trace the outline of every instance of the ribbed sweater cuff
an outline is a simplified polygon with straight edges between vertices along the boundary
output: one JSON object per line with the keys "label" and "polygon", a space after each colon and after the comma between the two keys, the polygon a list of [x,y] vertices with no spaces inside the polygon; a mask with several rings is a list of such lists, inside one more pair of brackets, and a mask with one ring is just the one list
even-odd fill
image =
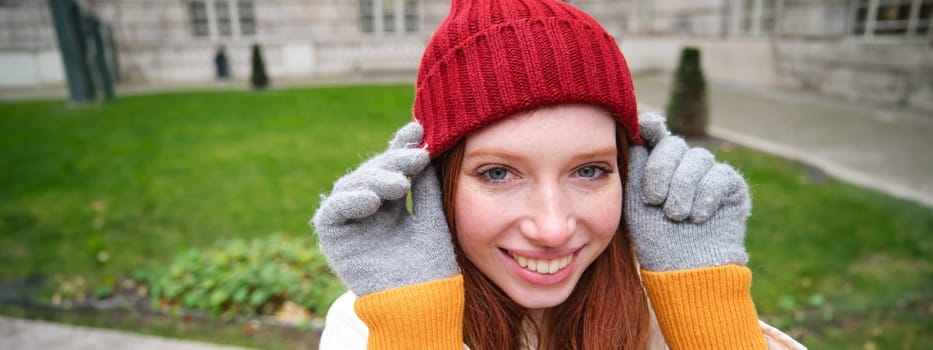
{"label": "ribbed sweater cuff", "polygon": [[752,272],[746,267],[735,265],[720,266],[696,269],[661,272],[642,270],[642,279],[668,345],[672,350],[683,349],[767,349],[763,333],[759,327],[757,313],[750,294]]}
{"label": "ribbed sweater cuff", "polygon": [[355,311],[360,318],[369,327],[368,349],[463,349],[462,324],[464,304],[463,276],[458,274],[454,277],[386,290],[361,297],[354,304]]}

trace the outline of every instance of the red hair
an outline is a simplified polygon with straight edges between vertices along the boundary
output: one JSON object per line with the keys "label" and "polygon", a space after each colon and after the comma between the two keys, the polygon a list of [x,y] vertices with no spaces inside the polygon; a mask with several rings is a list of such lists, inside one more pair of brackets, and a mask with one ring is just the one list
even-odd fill
{"label": "red hair", "polygon": [[[434,161],[442,188],[444,208],[458,262],[464,278],[465,302],[463,329],[464,341],[472,350],[519,349],[530,340],[522,338],[537,335],[540,349],[643,349],[647,342],[649,312],[647,300],[638,275],[630,233],[624,215],[614,236],[605,250],[587,269],[566,301],[545,311],[539,324],[534,324],[529,311],[518,304],[480,271],[465,255],[457,239],[454,210],[457,181],[465,146],[462,140]],[[630,162],[625,130],[617,124],[616,133],[617,158],[623,189],[627,180],[624,171]],[[525,331],[530,323],[537,331],[529,334]]]}

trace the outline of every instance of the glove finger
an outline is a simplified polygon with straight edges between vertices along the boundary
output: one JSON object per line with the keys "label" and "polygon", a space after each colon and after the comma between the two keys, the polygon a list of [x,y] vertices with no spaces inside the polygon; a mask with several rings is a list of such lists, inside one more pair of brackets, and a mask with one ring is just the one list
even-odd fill
{"label": "glove finger", "polygon": [[635,195],[641,200],[640,194],[641,192],[644,170],[644,168],[649,156],[646,148],[642,146],[631,146],[629,153],[628,176],[626,180],[626,191]]}
{"label": "glove finger", "polygon": [[386,170],[373,167],[363,167],[349,175],[342,178],[334,185],[334,193],[358,190],[371,191],[379,198],[383,200],[393,200],[405,197],[410,189],[410,183],[408,177],[401,173]]}
{"label": "glove finger", "polygon": [[739,205],[740,212],[747,216],[750,209],[750,201],[747,184],[740,174],[730,166],[723,163],[715,163],[702,179],[698,185],[697,193],[690,216],[691,220],[696,223],[702,223],[708,220],[722,207],[729,205]]}
{"label": "glove finger", "polygon": [[[626,213],[629,214],[636,208],[643,205],[642,200],[642,191],[644,167],[648,157],[648,152],[646,148],[642,146],[632,146],[630,149],[628,169],[628,175],[626,179],[624,197],[626,201]],[[629,218],[630,223],[633,218]]]}
{"label": "glove finger", "polygon": [[417,235],[410,241],[425,254],[421,261],[431,261],[436,263],[429,276],[433,279],[446,278],[454,275],[459,272],[452,246],[450,232],[443,208],[442,190],[434,167],[429,165],[424,172],[415,176],[412,180],[412,205],[413,213],[409,224],[416,228]]}
{"label": "glove finger", "polygon": [[645,112],[638,115],[639,125],[639,133],[641,137],[647,144],[650,147],[654,146],[670,133],[666,125],[666,118],[658,113],[650,112]]}
{"label": "glove finger", "polygon": [[671,181],[670,188],[667,198],[664,205],[664,211],[667,217],[675,221],[681,221],[689,217],[697,191],[697,185],[714,164],[714,155],[707,150],[702,148],[691,148],[685,155],[675,171]]}
{"label": "glove finger", "polygon": [[378,167],[387,171],[400,173],[410,177],[421,172],[430,162],[430,157],[428,153],[425,149],[417,148],[406,148],[402,149],[394,149],[386,152],[366,163],[372,162],[372,166]]}
{"label": "glove finger", "polygon": [[421,173],[412,178],[412,208],[415,215],[420,217],[427,216],[444,216],[442,198],[442,194],[436,172],[433,166],[429,166]]}
{"label": "glove finger", "polygon": [[335,193],[328,197],[322,202],[321,206],[315,214],[312,221],[318,234],[329,232],[333,227],[346,224],[348,220],[363,218],[375,214],[380,207],[382,202],[378,196],[371,191],[361,190],[354,191],[345,191]]}
{"label": "glove finger", "polygon": [[422,141],[423,137],[423,128],[418,122],[413,121],[398,129],[398,130],[389,144],[389,149],[400,149],[405,148],[418,147]]}
{"label": "glove finger", "polygon": [[681,137],[674,136],[663,138],[651,152],[644,169],[644,177],[643,198],[646,203],[654,205],[660,205],[664,203],[667,198],[670,188],[671,181],[676,170],[688,148],[685,141]]}

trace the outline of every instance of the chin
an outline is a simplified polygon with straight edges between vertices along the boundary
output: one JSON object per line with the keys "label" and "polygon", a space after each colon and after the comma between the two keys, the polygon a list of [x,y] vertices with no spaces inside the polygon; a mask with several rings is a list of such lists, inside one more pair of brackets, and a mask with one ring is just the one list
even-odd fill
{"label": "chin", "polygon": [[521,306],[528,309],[545,309],[557,306],[565,302],[572,293],[579,278],[576,276],[563,285],[544,288],[537,286],[513,286],[503,291],[514,301]]}
{"label": "chin", "polygon": [[568,295],[564,296],[557,297],[551,296],[544,296],[540,298],[518,298],[520,299],[513,298],[519,305],[527,309],[533,310],[538,309],[547,309],[561,304],[570,296]]}

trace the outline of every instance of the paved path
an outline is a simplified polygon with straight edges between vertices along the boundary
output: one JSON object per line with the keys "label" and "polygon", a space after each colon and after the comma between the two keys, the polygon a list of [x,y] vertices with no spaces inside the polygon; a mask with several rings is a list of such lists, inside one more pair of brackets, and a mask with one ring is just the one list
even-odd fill
{"label": "paved path", "polygon": [[241,348],[198,342],[143,335],[119,331],[66,325],[41,321],[25,320],[0,316],[0,349],[17,350],[37,350],[41,349],[54,350],[62,349],[77,350],[119,349],[127,350],[236,350]]}
{"label": "paved path", "polygon": [[[736,143],[806,163],[844,181],[933,207],[933,113],[861,103],[852,103],[822,96],[815,96],[800,92],[742,88],[714,85],[710,87],[711,118],[709,131],[711,135]],[[667,105],[670,79],[657,77],[635,79],[636,93],[642,109],[653,110]]]}

